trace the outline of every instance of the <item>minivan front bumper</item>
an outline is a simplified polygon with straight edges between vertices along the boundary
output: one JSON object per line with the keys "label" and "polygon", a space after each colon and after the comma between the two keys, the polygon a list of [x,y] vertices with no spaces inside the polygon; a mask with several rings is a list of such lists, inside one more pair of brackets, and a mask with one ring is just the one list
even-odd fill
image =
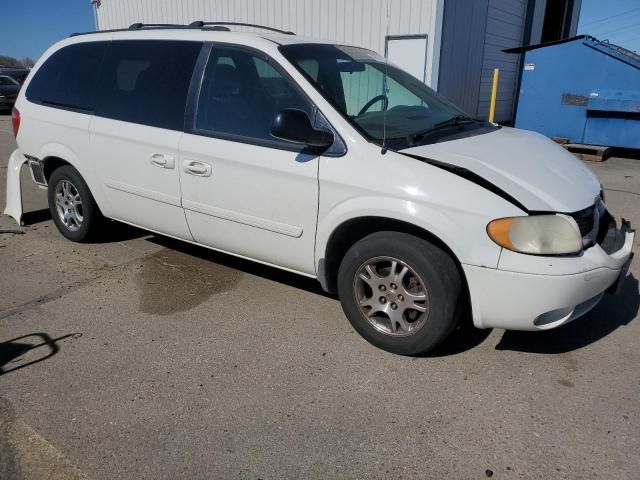
{"label": "minivan front bumper", "polygon": [[[513,330],[545,330],[563,325],[583,315],[596,306],[609,287],[620,289],[633,255],[632,250],[635,234],[627,221],[619,228],[613,225],[609,244],[596,244],[577,257],[563,258],[561,262],[552,262],[549,257],[535,257],[509,252],[497,269],[468,265],[463,265],[469,288],[475,326],[479,328],[501,328]],[[615,245],[616,251],[610,251],[610,245]],[[517,266],[518,258],[522,260],[523,265]],[[528,273],[522,270],[528,270],[536,273]]]}

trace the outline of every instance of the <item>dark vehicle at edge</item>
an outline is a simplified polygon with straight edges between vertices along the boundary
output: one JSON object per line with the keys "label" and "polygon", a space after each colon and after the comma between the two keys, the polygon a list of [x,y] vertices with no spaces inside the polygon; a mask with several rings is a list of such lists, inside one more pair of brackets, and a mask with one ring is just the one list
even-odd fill
{"label": "dark vehicle at edge", "polygon": [[4,74],[0,73],[0,110],[10,110],[13,106],[16,100],[21,87],[21,86],[16,80],[9,76]]}
{"label": "dark vehicle at edge", "polygon": [[23,84],[27,77],[30,72],[29,68],[16,67],[0,66],[0,75],[5,75],[10,77],[17,81],[21,85]]}

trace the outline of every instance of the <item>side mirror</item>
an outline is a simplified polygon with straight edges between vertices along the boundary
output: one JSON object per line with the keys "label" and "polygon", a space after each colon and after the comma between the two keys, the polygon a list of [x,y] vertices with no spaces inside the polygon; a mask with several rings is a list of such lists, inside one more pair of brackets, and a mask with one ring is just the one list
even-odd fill
{"label": "side mirror", "polygon": [[271,128],[271,133],[274,137],[288,141],[304,145],[318,151],[323,151],[330,147],[334,141],[334,136],[331,130],[314,128],[309,117],[306,112],[295,109],[286,109],[279,112],[275,118]]}

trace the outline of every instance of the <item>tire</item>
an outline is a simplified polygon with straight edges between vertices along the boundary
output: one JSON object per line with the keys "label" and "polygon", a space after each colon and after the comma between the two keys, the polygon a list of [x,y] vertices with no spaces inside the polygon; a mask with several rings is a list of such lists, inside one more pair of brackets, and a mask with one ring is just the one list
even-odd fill
{"label": "tire", "polygon": [[87,242],[94,238],[103,222],[103,217],[88,187],[77,170],[69,165],[65,165],[55,169],[48,180],[48,201],[50,213],[57,228],[64,237],[75,242]]}
{"label": "tire", "polygon": [[342,260],[338,275],[338,293],[345,314],[356,331],[369,342],[375,346],[390,352],[403,355],[420,355],[432,350],[449,335],[456,326],[458,315],[458,307],[462,305],[462,283],[458,269],[452,258],[440,248],[416,236],[397,232],[379,232],[365,237],[350,248]]}

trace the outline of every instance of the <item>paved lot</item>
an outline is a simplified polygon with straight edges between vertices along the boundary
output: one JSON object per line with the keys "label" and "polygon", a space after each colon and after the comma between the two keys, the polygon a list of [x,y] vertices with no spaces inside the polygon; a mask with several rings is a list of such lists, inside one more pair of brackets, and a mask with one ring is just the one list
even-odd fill
{"label": "paved lot", "polygon": [[[0,478],[178,479],[215,478],[514,478],[637,479],[640,468],[640,324],[638,320],[640,261],[635,261],[621,298],[607,298],[585,318],[560,329],[543,333],[462,330],[434,355],[424,358],[403,358],[374,349],[352,331],[336,300],[322,294],[315,282],[115,224],[103,244],[79,245],[63,240],[46,214],[44,192],[36,189],[24,174],[26,205],[30,212],[22,235],[0,233],[0,370]],[[640,160],[613,159],[592,166],[605,184],[608,208],[640,225]],[[0,205],[4,204],[6,161],[14,144],[7,116],[0,119]],[[0,228],[13,226],[8,217],[0,217]]]}

